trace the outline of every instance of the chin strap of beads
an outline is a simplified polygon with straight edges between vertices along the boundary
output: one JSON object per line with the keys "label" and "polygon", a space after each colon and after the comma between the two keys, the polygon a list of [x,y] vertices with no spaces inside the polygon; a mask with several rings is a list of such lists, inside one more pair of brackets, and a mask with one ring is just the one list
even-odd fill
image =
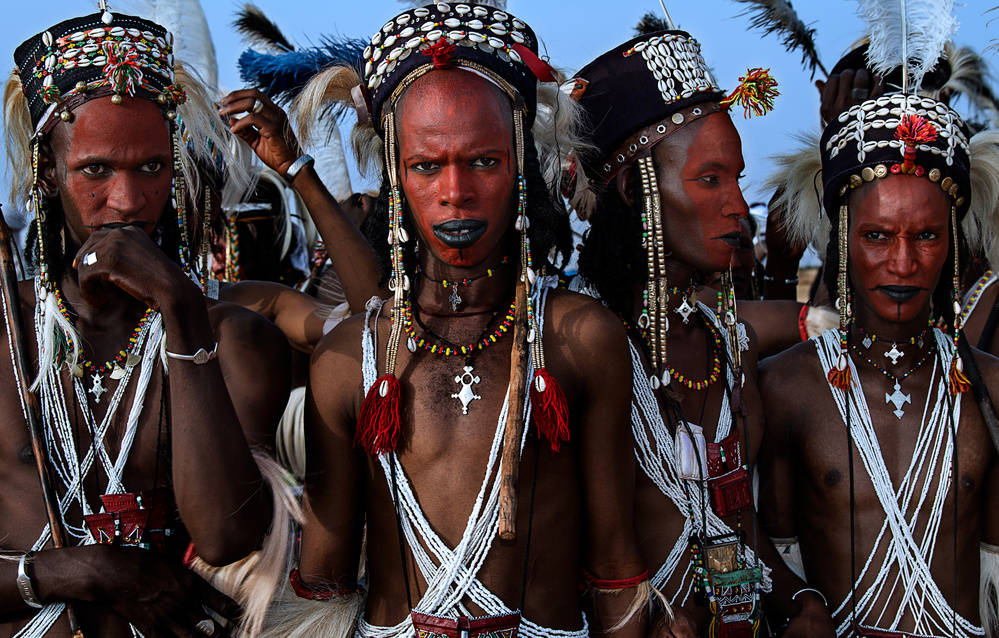
{"label": "chin strap of beads", "polygon": [[836,304],[840,317],[839,335],[840,339],[840,354],[835,365],[828,373],[827,378],[831,385],[845,392],[849,390],[851,383],[851,376],[848,357],[848,333],[851,310],[849,294],[847,265],[848,259],[848,208],[845,203],[840,206],[839,214],[838,243],[839,259],[837,279],[838,298]]}
{"label": "chin strap of beads", "polygon": [[667,340],[669,327],[668,310],[669,294],[666,273],[666,252],[664,240],[660,197],[654,163],[651,153],[647,152],[636,161],[641,181],[643,197],[642,223],[643,227],[642,243],[646,250],[648,279],[643,296],[643,306],[638,322],[640,328],[647,331],[649,337],[652,373],[650,381],[653,390],[670,383],[670,375],[667,364]]}
{"label": "chin strap of beads", "polygon": [[39,175],[38,163],[39,165],[40,141],[36,138],[32,143],[32,184],[28,207],[34,209],[36,226],[39,257],[38,266],[42,287],[46,289],[49,282],[49,273],[45,250],[44,231],[45,218],[46,214],[40,191]]}
{"label": "chin strap of beads", "polygon": [[355,445],[361,445],[369,454],[378,455],[395,451],[401,435],[401,387],[395,374],[396,360],[404,326],[404,293],[410,288],[410,281],[404,270],[402,244],[409,240],[408,233],[403,227],[402,201],[398,178],[398,168],[396,162],[396,135],[394,123],[394,113],[388,112],[385,121],[385,164],[390,182],[389,225],[388,243],[390,247],[391,273],[388,287],[393,293],[393,303],[390,316],[392,325],[386,352],[386,374],[376,379],[363,401],[356,430]]}
{"label": "chin strap of beads", "polygon": [[210,232],[210,224],[212,207],[211,188],[206,184],[204,192],[204,205],[202,223],[202,235],[200,245],[200,282],[203,293],[206,289],[206,282],[211,276],[209,271],[210,253],[210,244],[209,240]]}
{"label": "chin strap of beads", "polygon": [[958,351],[959,340],[963,326],[963,320],[961,312],[961,298],[959,264],[956,206],[951,205],[951,232],[953,245],[954,261],[952,288],[952,300],[954,312],[953,331],[954,352],[949,373],[949,391],[954,395],[966,392],[970,389],[971,384],[964,371],[963,361]]}

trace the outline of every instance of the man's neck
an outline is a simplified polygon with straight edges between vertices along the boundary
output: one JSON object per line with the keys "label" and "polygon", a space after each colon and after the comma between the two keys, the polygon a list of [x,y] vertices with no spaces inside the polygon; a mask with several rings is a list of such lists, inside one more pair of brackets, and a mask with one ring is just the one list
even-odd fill
{"label": "man's neck", "polygon": [[931,349],[935,346],[935,341],[929,326],[929,308],[908,322],[891,322],[877,316],[866,308],[854,308],[855,318],[850,330],[850,338],[854,348],[871,362],[884,370],[897,376],[903,374],[914,366]]}
{"label": "man's neck", "polygon": [[133,327],[147,310],[145,304],[131,296],[113,284],[101,281],[101,292],[103,303],[95,308],[90,306],[83,297],[78,279],[78,272],[70,266],[59,280],[59,293],[78,332],[87,332],[91,330],[114,330],[116,326],[126,324]]}
{"label": "man's neck", "polygon": [[[519,259],[515,253],[508,256],[497,252],[473,268],[459,268],[438,260],[432,256],[421,257],[421,274],[417,275],[418,281],[414,282],[414,297],[424,310],[442,314],[471,313],[494,310],[507,301],[514,281],[520,272]],[[455,292],[460,301],[456,308],[453,302]]]}
{"label": "man's neck", "polygon": [[[684,323],[675,312],[684,302],[685,295],[691,290],[696,270],[689,266],[673,260],[666,259],[666,277],[667,285],[670,290],[667,306],[670,318],[670,329],[679,328]],[[636,323],[643,310],[644,295],[648,285],[641,285],[635,291],[634,316],[630,319]],[[686,302],[693,307],[693,300],[688,297]],[[677,321],[672,320],[676,317]]]}

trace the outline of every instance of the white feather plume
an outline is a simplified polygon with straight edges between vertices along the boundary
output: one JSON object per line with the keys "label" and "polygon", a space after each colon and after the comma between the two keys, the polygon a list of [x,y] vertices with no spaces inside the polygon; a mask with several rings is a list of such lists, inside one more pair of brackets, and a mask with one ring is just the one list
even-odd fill
{"label": "white feather plume", "polygon": [[919,87],[926,73],[932,70],[944,49],[945,43],[957,30],[957,22],[953,14],[954,0],[860,0],[859,14],[868,26],[871,42],[867,55],[868,64],[874,71],[883,75],[898,67],[906,68],[907,87]]}
{"label": "white feather plume", "polygon": [[216,54],[207,19],[199,0],[125,0],[124,5],[137,15],[155,22],[170,31],[174,37],[174,55],[179,60],[183,60],[187,66],[196,69],[199,75],[208,85],[215,87],[218,83],[218,70]]}

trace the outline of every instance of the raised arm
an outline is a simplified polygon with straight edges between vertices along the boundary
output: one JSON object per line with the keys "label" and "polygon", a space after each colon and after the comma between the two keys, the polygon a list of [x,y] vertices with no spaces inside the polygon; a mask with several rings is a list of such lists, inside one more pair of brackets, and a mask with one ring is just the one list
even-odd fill
{"label": "raised arm", "polygon": [[[303,199],[326,246],[334,269],[340,279],[352,313],[363,312],[365,303],[374,295],[388,296],[388,292],[378,287],[380,272],[376,257],[359,228],[359,208],[354,212],[354,219],[344,211],[323,183],[312,166],[306,166],[291,179],[291,184]],[[228,118],[232,131],[248,144],[265,164],[284,176],[295,161],[302,155],[302,151],[289,125],[286,113],[258,89],[235,91],[225,98],[219,112]],[[257,112],[252,112],[258,100],[262,106]],[[247,113],[240,120],[234,114]]]}
{"label": "raised arm", "polygon": [[[206,303],[200,289],[136,226],[96,230],[81,247],[77,259],[80,288],[86,302],[95,308],[117,288],[162,314],[167,352],[191,357],[203,349],[207,353],[217,350],[218,356],[204,363],[168,357],[169,375],[166,379],[171,435],[173,489],[180,515],[200,556],[210,564],[226,564],[239,560],[255,549],[269,524],[270,500],[249,449],[231,391],[253,393],[257,387],[238,386],[270,377],[259,371],[272,365],[269,361],[256,359],[258,348],[267,348],[266,342],[245,348],[229,340],[228,330],[214,335]],[[267,427],[264,413],[248,429],[254,432]],[[97,260],[82,260],[83,255],[95,253]],[[235,381],[230,389],[224,370]],[[249,370],[258,370],[255,380]]]}
{"label": "raised arm", "polygon": [[219,296],[222,300],[240,305],[261,315],[275,324],[295,349],[309,354],[324,334],[326,322],[333,308],[312,297],[293,288],[273,282],[247,280],[229,284],[223,286]]}

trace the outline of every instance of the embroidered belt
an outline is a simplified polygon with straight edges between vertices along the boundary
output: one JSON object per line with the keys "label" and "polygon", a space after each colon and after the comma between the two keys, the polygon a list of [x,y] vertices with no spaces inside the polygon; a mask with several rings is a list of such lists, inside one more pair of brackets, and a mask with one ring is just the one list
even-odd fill
{"label": "embroidered belt", "polygon": [[478,618],[469,618],[461,615],[456,619],[439,617],[414,611],[411,615],[416,634],[420,638],[516,638],[521,618],[519,613],[507,615]]}

